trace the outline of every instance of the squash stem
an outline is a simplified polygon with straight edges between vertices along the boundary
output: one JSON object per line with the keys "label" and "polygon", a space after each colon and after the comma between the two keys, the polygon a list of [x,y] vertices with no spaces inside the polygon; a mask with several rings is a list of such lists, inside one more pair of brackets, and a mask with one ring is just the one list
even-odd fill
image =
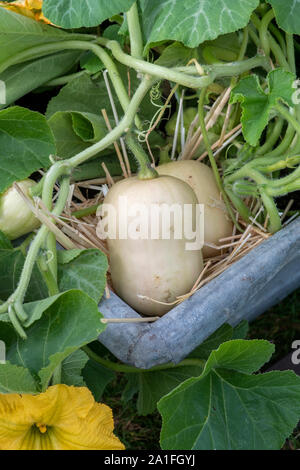
{"label": "squash stem", "polygon": [[99,356],[87,346],[82,347],[82,349],[89,357],[91,359],[109,369],[113,370],[117,372],[132,373],[144,373],[156,371],[164,370],[172,368],[173,369],[186,366],[198,366],[202,368],[205,366],[206,361],[204,360],[193,358],[189,359],[185,359],[177,364],[172,363],[168,363],[150,368],[151,369],[141,369],[131,366],[110,361]]}
{"label": "squash stem", "polygon": [[138,178],[142,180],[153,179],[158,177],[158,174],[154,168],[152,168],[149,160],[147,155],[135,137],[132,132],[128,132],[126,136],[126,144],[133,154],[138,162],[139,165]]}

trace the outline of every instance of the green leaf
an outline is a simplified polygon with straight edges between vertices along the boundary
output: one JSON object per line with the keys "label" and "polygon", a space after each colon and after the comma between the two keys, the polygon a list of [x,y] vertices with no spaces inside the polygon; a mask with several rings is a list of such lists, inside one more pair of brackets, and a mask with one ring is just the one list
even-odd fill
{"label": "green leaf", "polygon": [[103,33],[103,37],[104,37],[111,40],[115,40],[119,42],[121,46],[124,46],[125,39],[123,33],[122,35],[122,30],[120,33],[120,25],[116,24],[111,24],[113,25],[108,26]]}
{"label": "green leaf", "polygon": [[61,383],[68,385],[79,386],[84,386],[86,385],[84,381],[82,376],[82,372],[87,363],[89,359],[87,355],[86,355],[81,349],[77,350],[65,359],[62,364],[61,377]]}
{"label": "green leaf", "polygon": [[240,102],[243,110],[242,119],[243,133],[246,140],[250,145],[255,146],[259,143],[259,140],[263,131],[267,125],[271,116],[271,112],[279,101],[283,101],[290,106],[293,106],[292,96],[295,91],[293,85],[295,78],[293,74],[281,69],[277,69],[270,72],[267,78],[268,90],[265,92],[262,88],[256,75],[252,75],[242,79],[240,81],[232,91],[230,102],[233,103]]}
{"label": "green leaf", "polygon": [[74,131],[72,117],[71,113],[67,112],[57,112],[48,120],[48,124],[53,134],[55,141],[56,146],[57,154],[60,158],[65,159],[72,157],[77,154],[89,147],[91,145],[87,142],[84,142]]}
{"label": "green leaf", "polygon": [[35,380],[30,373],[28,369],[7,362],[6,364],[0,364],[0,393],[8,394],[13,393],[35,393],[38,391]]}
{"label": "green leaf", "polygon": [[11,241],[4,235],[4,233],[0,231],[0,249],[8,250],[12,250],[13,248]]}
{"label": "green leaf", "polygon": [[10,362],[27,367],[34,376],[41,379],[41,383],[43,390],[47,386],[56,367],[71,354],[83,346],[97,339],[99,335],[106,327],[100,322],[101,316],[96,303],[87,295],[81,291],[72,290],[64,293],[58,296],[43,313],[42,317],[25,330],[28,334],[28,338],[25,342],[16,335],[14,340],[7,352],[7,358]]}
{"label": "green leaf", "polygon": [[0,107],[5,107],[11,104],[23,96],[54,78],[66,74],[79,59],[82,52],[66,51],[57,54],[53,54],[49,56],[19,64],[10,67],[0,75],[0,80],[4,81],[6,86],[6,104]]}
{"label": "green leaf", "polygon": [[103,117],[95,114],[87,113],[71,112],[73,127],[74,132],[84,141],[87,142],[94,143],[99,141],[106,136],[107,132],[107,127]]}
{"label": "green leaf", "polygon": [[87,148],[94,143],[100,141],[107,133],[107,127],[102,116],[85,112],[57,112],[47,121],[50,127],[54,136],[56,145],[57,153],[63,159],[71,157]]}
{"label": "green leaf", "polygon": [[183,4],[182,0],[153,0],[150,2],[147,0],[140,0],[140,4],[142,11],[142,18],[145,37],[147,42],[146,51],[158,43],[170,40],[182,42],[186,46],[193,48],[205,41],[215,39],[220,35],[236,31],[246,26],[252,13],[259,4],[259,0],[222,0],[186,0]]}
{"label": "green leaf", "polygon": [[49,156],[56,152],[53,136],[44,116],[40,114],[21,107],[13,107],[0,111],[0,170],[1,174],[0,187],[0,194],[4,192],[15,181],[19,181],[26,178],[36,171],[42,168],[48,168],[50,164]]}
{"label": "green leaf", "polygon": [[15,55],[32,47],[50,43],[76,39],[92,40],[94,36],[88,35],[74,34],[68,33],[58,28],[55,28],[22,15],[15,13],[4,8],[0,7],[0,63],[3,63],[5,60],[10,59]]}
{"label": "green leaf", "polygon": [[137,410],[139,415],[147,415],[155,411],[157,403],[161,398],[187,379],[191,377],[198,377],[202,372],[203,368],[200,366],[183,366],[185,367],[172,368],[158,371],[139,373],[139,389],[137,405]]}
{"label": "green leaf", "polygon": [[185,47],[182,43],[176,42],[170,45],[164,49],[162,53],[159,57],[155,62],[158,65],[169,67],[173,67],[186,66],[188,62],[192,59],[200,60],[198,48],[193,48]]}
{"label": "green leaf", "polygon": [[[72,289],[80,289],[86,293],[97,302],[99,302],[104,292],[106,284],[106,275],[108,267],[107,257],[99,249],[90,249],[79,252],[75,249],[77,256],[72,259],[67,263],[59,264],[58,269],[58,283],[60,292]],[[59,255],[61,260],[63,255]],[[68,251],[68,256],[70,256],[69,249]]]}
{"label": "green leaf", "polygon": [[[61,111],[88,113],[98,115],[102,108],[106,110],[112,126],[115,123],[106,86],[102,75],[97,79],[93,79],[87,74],[83,75],[74,79],[61,89],[59,94],[49,102],[46,115],[48,119],[56,112]],[[134,70],[130,70],[124,66],[118,63],[118,69],[126,90],[129,84],[128,79],[128,72],[130,77],[130,84],[131,96],[139,86],[140,80]],[[139,116],[144,120],[151,120],[157,109],[151,102],[149,93],[140,104]],[[120,119],[124,113],[118,99],[112,86],[111,87],[112,93],[117,111]],[[160,100],[157,100],[156,104],[160,104]]]}
{"label": "green leaf", "polygon": [[100,0],[79,0],[60,0],[59,2],[56,0],[44,0],[43,5],[43,13],[50,21],[57,25],[67,29],[73,28],[90,27],[96,26],[112,16],[121,12],[125,12],[129,10],[135,0]]}
{"label": "green leaf", "polygon": [[282,372],[271,372],[266,374],[250,375],[268,360],[274,349],[273,345],[262,340],[249,341],[235,340],[222,345],[210,355],[202,375],[196,378],[190,378],[160,400],[158,407],[163,419],[161,438],[161,445],[163,449],[185,450],[189,449],[202,450],[271,450],[280,449],[285,439],[293,430],[299,420],[300,412],[300,378],[290,371]]}
{"label": "green leaf", "polygon": [[80,62],[81,68],[86,70],[87,72],[91,74],[95,74],[105,69],[105,67],[103,63],[98,56],[97,56],[91,51],[87,51],[89,52],[85,53]]}
{"label": "green leaf", "polygon": [[134,373],[129,373],[124,375],[126,375],[127,382],[122,394],[121,398],[122,402],[126,403],[131,400],[134,396],[136,394],[139,392],[139,378],[138,374]]}
{"label": "green leaf", "polygon": [[224,324],[217,330],[191,353],[188,357],[194,358],[207,359],[213,350],[217,349],[221,344],[232,339],[233,333],[233,328],[228,324]]}
{"label": "green leaf", "polygon": [[232,339],[245,339],[247,336],[249,329],[249,323],[245,320],[244,320],[238,324],[234,329]]}
{"label": "green leaf", "polygon": [[96,401],[99,402],[101,399],[104,391],[107,385],[115,379],[116,375],[112,370],[108,369],[103,366],[92,360],[89,360],[83,370],[83,377],[86,385],[92,393]]}
{"label": "green leaf", "polygon": [[[24,254],[18,249],[13,250],[11,248],[7,249],[0,249],[0,299],[4,301],[14,292],[18,284],[25,260]],[[32,302],[47,297],[48,293],[47,287],[41,276],[39,269],[35,266],[32,273],[31,280],[26,295],[26,302]]]}
{"label": "green leaf", "polygon": [[222,344],[219,348],[211,353],[207,361],[203,372],[203,376],[210,373],[211,369],[218,368],[233,369],[242,373],[250,374],[260,369],[262,365],[269,361],[275,349],[274,345],[264,340],[232,340]]}
{"label": "green leaf", "polygon": [[300,35],[300,0],[284,0],[284,2],[281,0],[267,0],[272,6],[275,12],[276,19],[279,26],[286,32],[295,34]]}
{"label": "green leaf", "polygon": [[[103,79],[93,80],[87,73],[74,79],[62,88],[58,95],[50,100],[47,109],[46,115],[48,119],[59,111],[90,113],[97,115],[102,108],[105,108],[110,118],[112,117],[112,114],[106,87]],[[115,100],[118,112],[121,112],[121,108],[117,100]]]}

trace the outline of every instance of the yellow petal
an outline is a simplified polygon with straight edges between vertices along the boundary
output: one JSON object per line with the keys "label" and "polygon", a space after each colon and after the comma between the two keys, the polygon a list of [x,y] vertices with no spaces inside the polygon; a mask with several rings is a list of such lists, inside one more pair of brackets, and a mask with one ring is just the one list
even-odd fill
{"label": "yellow petal", "polygon": [[42,14],[42,4],[43,4],[42,0],[21,0],[13,2],[8,4],[0,0],[0,6],[1,6],[14,12],[33,19],[44,22],[48,24],[53,24]]}
{"label": "yellow petal", "polygon": [[64,385],[54,385],[56,386],[49,387],[46,392],[36,396],[28,395],[23,395],[24,402],[24,406],[29,412],[33,422],[43,423],[49,426],[61,425],[63,428],[72,426],[77,422],[78,418],[85,418],[94,404],[94,400],[92,395],[86,387],[76,387]]}
{"label": "yellow petal", "polygon": [[22,396],[16,394],[0,395],[0,450],[13,450],[20,447],[22,442],[30,430],[33,423],[30,420],[23,405]]}
{"label": "yellow petal", "polygon": [[41,0],[25,0],[25,4],[28,9],[32,9],[41,10],[42,8],[43,1]]}
{"label": "yellow petal", "polygon": [[35,19],[35,13],[26,7],[24,3],[24,6],[23,3],[19,2],[13,2],[9,4],[2,2],[0,2],[0,6],[2,6],[5,8],[14,12],[30,18]]}
{"label": "yellow petal", "polygon": [[64,385],[56,385],[51,387],[44,393],[37,395],[26,394],[22,395],[13,394],[7,395],[0,394],[0,450],[82,450],[86,449],[97,450],[121,450],[125,447],[113,433],[114,423],[111,409],[105,405],[96,403],[90,391],[85,387],[76,387]]}
{"label": "yellow petal", "polygon": [[118,438],[113,433],[114,423],[111,409],[105,405],[96,403],[86,418],[81,420],[80,427],[76,433],[65,429],[62,433],[58,427],[53,431],[61,450],[124,450],[125,448]]}

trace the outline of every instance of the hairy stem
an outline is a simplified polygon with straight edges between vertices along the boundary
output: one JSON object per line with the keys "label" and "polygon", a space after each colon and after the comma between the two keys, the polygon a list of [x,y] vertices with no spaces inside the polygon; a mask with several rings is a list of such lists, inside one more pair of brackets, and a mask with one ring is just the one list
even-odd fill
{"label": "hairy stem", "polygon": [[108,368],[117,372],[132,373],[143,373],[164,370],[168,369],[173,368],[173,369],[186,366],[198,366],[203,368],[205,364],[206,360],[196,359],[186,359],[177,364],[169,363],[148,369],[140,369],[124,364],[117,363],[104,359],[98,355],[87,346],[84,346],[82,349],[91,359],[107,368]]}
{"label": "hairy stem", "polygon": [[268,56],[270,55],[270,48],[269,35],[268,30],[270,22],[274,19],[275,15],[274,11],[271,8],[264,16],[261,21],[259,30],[259,34],[262,47],[267,57]]}
{"label": "hairy stem", "polygon": [[265,143],[257,150],[256,155],[264,155],[273,148],[276,143],[278,140],[281,134],[284,122],[284,120],[283,119],[279,117],[276,121],[274,126],[267,139]]}
{"label": "hairy stem", "polygon": [[126,142],[128,147],[131,151],[135,157],[138,162],[139,166],[138,177],[140,179],[152,179],[158,177],[158,174],[154,168],[152,168],[150,162],[146,153],[132,133],[133,132],[128,132],[126,138]]}

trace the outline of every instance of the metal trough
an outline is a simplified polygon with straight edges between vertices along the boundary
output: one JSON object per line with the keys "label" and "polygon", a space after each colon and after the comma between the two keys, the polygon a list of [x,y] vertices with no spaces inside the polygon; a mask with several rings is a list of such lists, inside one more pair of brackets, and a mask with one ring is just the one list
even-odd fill
{"label": "metal trough", "polygon": [[[299,218],[258,246],[208,284],[204,286],[191,297],[173,309],[155,323],[139,324],[109,324],[104,333],[99,337],[99,341],[123,362],[139,368],[148,368],[168,362],[178,363],[225,322],[234,326],[244,319],[251,321],[272,306],[276,304],[300,286],[300,218]],[[140,317],[137,313],[116,295],[112,293],[109,299],[103,298],[99,305],[99,309],[106,318],[125,318]]]}

